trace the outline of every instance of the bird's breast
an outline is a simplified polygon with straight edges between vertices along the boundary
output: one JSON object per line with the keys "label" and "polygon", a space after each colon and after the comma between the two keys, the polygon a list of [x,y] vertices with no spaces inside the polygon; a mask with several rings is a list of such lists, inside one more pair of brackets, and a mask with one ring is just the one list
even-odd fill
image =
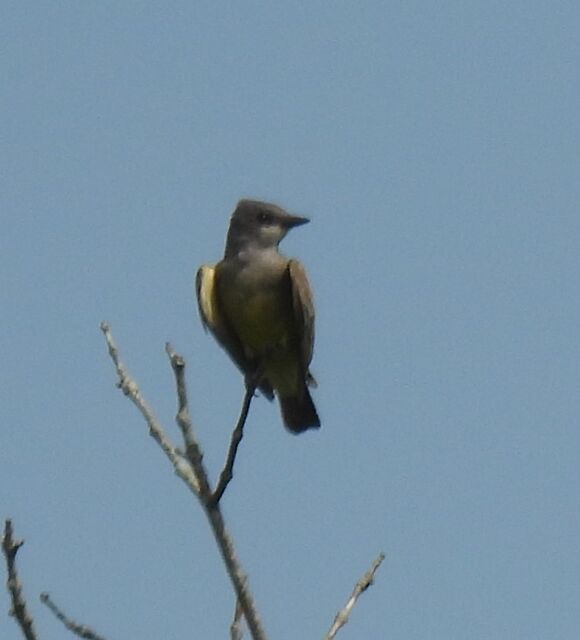
{"label": "bird's breast", "polygon": [[290,293],[285,276],[285,264],[265,264],[255,263],[243,265],[227,265],[220,270],[219,283],[219,295],[225,315],[241,342],[248,355],[259,355],[269,350],[286,346],[294,330],[294,324]]}

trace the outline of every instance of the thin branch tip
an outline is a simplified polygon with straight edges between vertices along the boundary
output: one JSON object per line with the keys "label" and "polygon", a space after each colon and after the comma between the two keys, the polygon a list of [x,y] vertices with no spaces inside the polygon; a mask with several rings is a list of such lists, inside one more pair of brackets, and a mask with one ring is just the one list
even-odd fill
{"label": "thin branch tip", "polygon": [[175,370],[176,367],[181,368],[185,368],[185,359],[183,356],[176,352],[174,348],[170,342],[166,342],[165,346],[165,350],[170,360],[172,366]]}
{"label": "thin branch tip", "polygon": [[349,620],[350,615],[360,595],[366,591],[374,582],[375,573],[385,559],[385,555],[382,551],[374,560],[370,568],[357,582],[346,605],[337,613],[333,622],[324,640],[333,640],[338,632]]}
{"label": "thin branch tip", "polygon": [[6,585],[11,598],[11,607],[9,614],[14,617],[20,628],[26,640],[36,640],[37,636],[34,627],[34,622],[32,617],[28,610],[21,583],[16,568],[16,556],[18,551],[25,542],[22,540],[13,539],[13,527],[11,519],[6,519],[1,544],[3,553],[5,557],[8,577]]}
{"label": "thin branch tip", "polygon": [[83,624],[79,624],[67,616],[52,600],[49,594],[43,591],[40,596],[41,602],[47,606],[47,607],[64,626],[75,635],[76,635],[87,640],[106,640],[89,627]]}

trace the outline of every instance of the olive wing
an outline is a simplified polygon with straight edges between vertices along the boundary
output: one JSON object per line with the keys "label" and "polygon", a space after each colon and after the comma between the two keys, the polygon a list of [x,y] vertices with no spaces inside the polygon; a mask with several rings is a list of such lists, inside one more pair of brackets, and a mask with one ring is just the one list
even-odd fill
{"label": "olive wing", "polygon": [[[300,341],[300,349],[302,361],[305,372],[308,372],[308,367],[311,361],[313,353],[315,332],[315,312],[312,292],[304,269],[298,261],[294,260],[290,260],[288,264],[288,272],[290,280],[294,315]],[[314,383],[313,378],[310,382]]]}

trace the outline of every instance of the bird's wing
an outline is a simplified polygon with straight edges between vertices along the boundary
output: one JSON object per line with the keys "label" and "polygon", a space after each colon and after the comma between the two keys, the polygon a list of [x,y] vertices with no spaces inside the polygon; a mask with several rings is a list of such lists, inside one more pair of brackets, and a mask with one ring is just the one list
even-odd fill
{"label": "bird's wing", "polygon": [[[200,316],[205,329],[210,331],[220,345],[229,355],[244,375],[252,374],[254,367],[245,355],[239,340],[222,313],[215,284],[216,270],[214,265],[203,265],[197,270],[196,281],[196,294]],[[260,391],[269,399],[273,399],[273,391],[268,383],[259,384]]]}
{"label": "bird's wing", "polygon": [[220,324],[220,314],[216,307],[214,291],[215,275],[215,265],[202,265],[198,270],[196,276],[196,296],[200,315],[204,329],[210,329],[213,331],[215,326]]}
{"label": "bird's wing", "polygon": [[215,265],[202,265],[197,272],[196,281],[196,292],[200,316],[205,329],[210,331],[218,342],[228,353],[239,367],[244,371],[248,371],[248,364],[239,341],[227,322],[222,313],[216,293],[215,278],[216,272]]}
{"label": "bird's wing", "polygon": [[[304,269],[298,261],[294,260],[289,260],[288,265],[288,270],[291,286],[294,316],[300,340],[301,356],[305,372],[308,373],[308,366],[312,358],[313,353],[315,328],[314,327],[315,313],[312,292]],[[310,383],[315,384],[314,379],[310,377]]]}

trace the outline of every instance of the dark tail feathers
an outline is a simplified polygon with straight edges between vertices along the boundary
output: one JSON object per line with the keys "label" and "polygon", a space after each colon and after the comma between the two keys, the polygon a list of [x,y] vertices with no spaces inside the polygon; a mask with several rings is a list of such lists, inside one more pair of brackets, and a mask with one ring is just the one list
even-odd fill
{"label": "dark tail feathers", "polygon": [[310,428],[316,428],[320,427],[320,420],[308,389],[305,384],[303,389],[302,396],[288,397],[279,397],[280,406],[284,423],[288,430],[294,433],[300,433]]}

